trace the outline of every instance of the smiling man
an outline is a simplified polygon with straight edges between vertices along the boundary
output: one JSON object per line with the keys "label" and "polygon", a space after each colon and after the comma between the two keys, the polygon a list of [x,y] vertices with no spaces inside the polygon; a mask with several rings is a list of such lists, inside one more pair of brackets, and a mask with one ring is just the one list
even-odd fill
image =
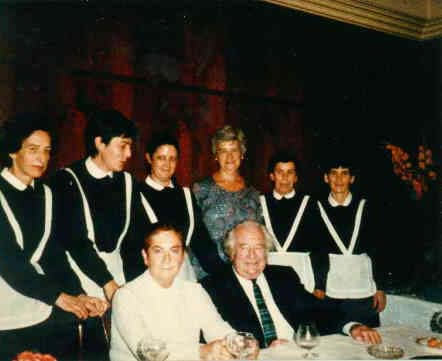
{"label": "smiling man", "polygon": [[336,301],[342,311],[349,315],[356,317],[360,315],[367,319],[367,324],[372,327],[379,327],[379,312],[383,311],[386,305],[386,297],[379,282],[374,255],[376,238],[376,222],[369,215],[366,199],[352,193],[351,188],[356,179],[355,170],[351,157],[344,149],[329,153],[327,159],[323,162],[324,180],[329,190],[327,196],[317,202],[318,212],[322,221],[318,225],[315,235],[315,245],[312,254],[312,259],[316,282],[314,294],[320,299],[329,298]]}
{"label": "smiling man", "polygon": [[293,338],[294,331],[300,323],[307,321],[316,321],[322,334],[340,332],[351,334],[353,338],[372,343],[380,342],[379,333],[364,325],[364,318],[350,319],[336,309],[334,301],[320,301],[305,290],[300,282],[298,277],[291,267],[267,265],[267,255],[272,243],[271,237],[263,225],[252,221],[246,221],[231,229],[224,243],[225,252],[231,258],[232,266],[224,271],[205,278],[200,282],[209,294],[222,317],[236,329],[253,333],[259,341],[261,347],[276,346]]}
{"label": "smiling man", "polygon": [[[105,298],[110,301],[117,288],[125,283],[125,279],[120,251],[122,243],[128,241],[133,210],[133,177],[123,170],[132,153],[131,148],[137,132],[133,123],[116,110],[99,110],[91,116],[85,131],[85,141],[88,157],[58,171],[52,182],[62,210],[58,216],[57,238],[65,246],[71,266],[79,277],[83,287],[89,295]],[[85,335],[103,335],[98,325],[88,325],[93,329]],[[102,337],[101,341],[90,342],[93,347],[101,343],[102,347],[97,347],[99,351],[107,348]]]}
{"label": "smiling man", "polygon": [[[182,279],[177,277],[185,257],[185,242],[181,233],[173,226],[162,223],[157,223],[144,239],[144,245],[141,252],[144,263],[147,268],[144,273],[128,283],[117,291],[113,302],[112,323],[112,337],[110,355],[111,361],[137,361],[137,344],[144,336],[162,340],[167,344],[168,360],[227,360],[232,359],[232,355],[228,352],[223,338],[234,330],[221,318],[209,297],[200,284]],[[200,345],[200,331],[209,343]]]}

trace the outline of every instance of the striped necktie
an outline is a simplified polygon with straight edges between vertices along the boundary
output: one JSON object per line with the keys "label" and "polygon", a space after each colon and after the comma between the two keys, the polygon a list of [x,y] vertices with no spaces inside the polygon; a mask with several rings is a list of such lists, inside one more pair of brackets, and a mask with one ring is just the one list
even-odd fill
{"label": "striped necktie", "polygon": [[262,293],[259,286],[257,284],[256,279],[252,279],[254,294],[259,311],[263,330],[265,347],[268,347],[272,341],[277,338],[275,326],[264,300]]}

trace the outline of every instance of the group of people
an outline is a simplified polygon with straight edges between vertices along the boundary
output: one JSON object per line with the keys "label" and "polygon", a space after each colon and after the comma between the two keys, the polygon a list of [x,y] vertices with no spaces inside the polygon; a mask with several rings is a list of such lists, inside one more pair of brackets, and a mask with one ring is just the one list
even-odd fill
{"label": "group of people", "polygon": [[233,358],[226,348],[224,337],[235,330],[252,332],[261,347],[276,346],[291,338],[299,323],[315,320],[323,334],[341,332],[371,343],[380,342],[380,336],[372,327],[379,327],[379,313],[385,308],[386,298],[378,283],[372,249],[373,225],[369,222],[366,200],[351,193],[350,188],[355,179],[354,168],[344,157],[336,157],[324,167],[324,180],[331,190],[322,200],[296,192],[297,162],[290,152],[277,152],[270,162],[268,172],[274,187],[272,192],[262,195],[245,181],[239,170],[246,151],[246,138],[242,131],[229,125],[217,130],[212,139],[212,153],[219,167],[210,177],[195,183],[191,189],[178,185],[174,176],[180,152],[177,140],[167,133],[153,134],[144,151],[149,172],[144,182],[139,183],[124,168],[132,153],[131,148],[137,137],[137,129],[131,121],[116,110],[98,110],[88,120],[85,135],[87,157],[57,171],[43,183],[41,179],[48,166],[54,134],[49,119],[35,114],[23,114],[3,124],[0,143],[3,168],[0,175],[0,218],[2,234],[0,244],[0,356],[7,360],[26,348],[49,352],[62,359],[76,351],[79,322],[84,330],[83,345],[91,358],[106,359],[109,347],[102,328],[101,317],[107,312],[112,314],[110,361],[137,360],[136,348],[141,337],[148,335],[166,340],[170,359],[204,360]]}

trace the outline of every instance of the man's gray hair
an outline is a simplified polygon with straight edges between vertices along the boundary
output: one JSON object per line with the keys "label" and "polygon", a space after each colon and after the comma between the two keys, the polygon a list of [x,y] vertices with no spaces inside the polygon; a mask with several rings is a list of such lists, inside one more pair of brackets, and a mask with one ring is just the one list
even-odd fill
{"label": "man's gray hair", "polygon": [[225,125],[225,126],[217,130],[213,136],[211,140],[212,148],[212,154],[216,155],[218,143],[225,141],[233,141],[237,140],[240,145],[241,153],[244,155],[246,152],[246,144],[247,142],[246,137],[243,131],[230,125]]}
{"label": "man's gray hair", "polygon": [[246,220],[234,226],[228,233],[227,236],[224,240],[223,245],[225,254],[232,260],[234,255],[234,246],[236,241],[236,237],[235,232],[239,227],[248,226],[254,226],[258,228],[262,231],[264,236],[266,253],[274,249],[274,243],[273,238],[264,225],[258,222],[251,220]]}

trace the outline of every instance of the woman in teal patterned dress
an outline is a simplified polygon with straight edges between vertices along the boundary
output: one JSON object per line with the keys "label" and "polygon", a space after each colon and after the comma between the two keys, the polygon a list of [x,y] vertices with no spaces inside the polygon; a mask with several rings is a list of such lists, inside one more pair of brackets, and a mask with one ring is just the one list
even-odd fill
{"label": "woman in teal patterned dress", "polygon": [[246,185],[245,180],[238,171],[246,151],[246,139],[242,130],[227,125],[217,130],[212,139],[212,151],[219,166],[218,170],[211,176],[193,184],[193,192],[202,211],[204,221],[210,234],[212,241],[216,243],[220,257],[227,263],[228,259],[222,248],[222,242],[227,233],[237,224],[247,219],[262,222],[262,216],[259,199],[259,194],[255,188]]}

